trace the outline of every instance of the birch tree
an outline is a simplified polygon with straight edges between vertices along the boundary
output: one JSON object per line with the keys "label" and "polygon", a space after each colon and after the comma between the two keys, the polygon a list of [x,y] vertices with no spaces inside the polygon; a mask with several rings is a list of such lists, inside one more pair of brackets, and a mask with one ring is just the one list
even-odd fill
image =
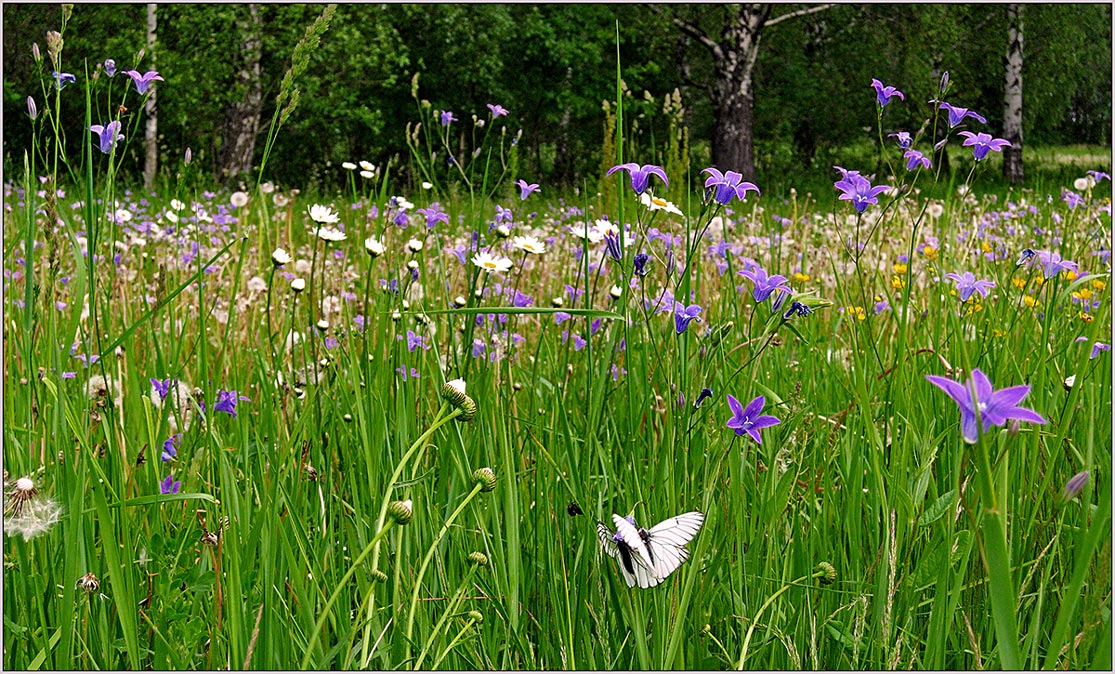
{"label": "birch tree", "polygon": [[1008,44],[1006,54],[1005,81],[1005,105],[1003,127],[1003,137],[1011,142],[1011,146],[1003,150],[1003,176],[1009,182],[1019,184],[1023,182],[1023,138],[1022,117],[1023,95],[1022,79],[1023,61],[1023,30],[1022,5],[1015,3],[1007,5],[1008,33]]}
{"label": "birch tree", "polygon": [[[145,150],[144,181],[145,189],[151,190],[158,170],[158,142],[156,98],[158,89],[157,82],[152,82],[145,107],[146,118],[145,133]],[[151,60],[151,69],[156,69],[156,52],[155,47],[157,32],[157,17],[156,13],[157,5],[149,2],[146,7],[147,14],[146,35],[146,42],[147,50]]]}
{"label": "birch tree", "polygon": [[261,34],[262,28],[259,5],[252,2],[246,6],[246,16],[241,14],[236,23],[239,40],[238,65],[236,91],[241,94],[232,98],[227,105],[222,130],[222,147],[218,165],[219,178],[226,181],[251,172],[256,141],[259,133],[263,99],[261,70],[262,44]]}

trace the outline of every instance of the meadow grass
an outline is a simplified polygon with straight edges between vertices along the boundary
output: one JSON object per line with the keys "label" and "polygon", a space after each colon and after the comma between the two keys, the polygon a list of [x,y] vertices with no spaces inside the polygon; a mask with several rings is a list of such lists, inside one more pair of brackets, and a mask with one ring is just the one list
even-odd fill
{"label": "meadow grass", "polygon": [[[440,111],[419,101],[410,147],[424,182],[404,199],[389,166],[345,173],[346,191],[311,198],[260,180],[244,191],[200,188],[184,162],[179,180],[155,194],[128,190],[114,179],[116,156],[87,143],[79,159],[58,154],[47,121],[18,181],[4,185],[5,668],[859,669],[1110,668],[1111,367],[1110,342],[1110,180],[1083,182],[1078,203],[1057,191],[1021,191],[1011,200],[983,192],[979,170],[945,189],[932,172],[904,173],[893,147],[881,149],[915,190],[887,192],[861,215],[833,194],[717,203],[676,175],[669,189],[683,216],[642,206],[622,173],[614,175],[616,208],[582,192],[561,198],[549,189],[520,198],[513,143],[493,113],[484,127],[440,123]],[[643,526],[694,509],[708,516],[685,564],[655,589],[628,588],[596,539],[595,523],[633,512]],[[964,379],[977,367],[999,388],[1029,384],[1024,402],[1048,423],[989,428],[974,444],[962,440],[957,405],[924,376]],[[762,430],[762,444],[727,429],[729,393],[745,403],[760,394],[781,424]],[[742,273],[759,267],[787,277],[795,295],[756,301]],[[614,255],[589,229],[603,216],[632,227]],[[962,303],[947,272],[968,271],[997,285]],[[1079,268],[1046,275],[1022,250],[1056,251]],[[678,332],[674,300],[702,307],[699,320]],[[14,511],[25,475],[39,491],[26,502],[61,506]],[[479,252],[507,258],[508,270],[488,273],[470,261]],[[460,377],[477,409],[473,418],[444,384]],[[546,252],[533,255],[513,243],[520,234],[539,237]],[[87,126],[96,120],[96,90],[87,89]],[[1065,483],[1084,470],[1091,479],[1066,494]],[[624,158],[622,106],[615,147]],[[634,263],[637,251],[650,256],[643,276]]]}

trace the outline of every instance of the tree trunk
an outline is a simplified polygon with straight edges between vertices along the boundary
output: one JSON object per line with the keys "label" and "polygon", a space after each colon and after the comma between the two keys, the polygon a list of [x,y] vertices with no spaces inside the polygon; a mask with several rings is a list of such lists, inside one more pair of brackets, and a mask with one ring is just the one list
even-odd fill
{"label": "tree trunk", "polygon": [[713,89],[713,99],[715,114],[712,160],[714,165],[722,171],[731,170],[740,172],[746,180],[755,180],[753,118],[753,105],[754,99],[752,73],[758,54],[761,32],[771,12],[771,5],[741,4],[725,26],[724,36],[720,43],[721,48],[714,53],[716,80]]}
{"label": "tree trunk", "polygon": [[240,34],[240,67],[236,89],[242,94],[226,109],[222,137],[222,149],[217,170],[222,180],[227,181],[251,173],[255,145],[259,130],[262,104],[261,62],[262,52],[261,32],[262,24],[258,4],[247,4],[248,17],[237,21],[237,27]]}
{"label": "tree trunk", "polygon": [[[156,98],[158,86],[156,81],[150,84],[149,94],[145,107],[146,116],[145,141],[144,187],[148,191],[152,190],[157,172],[158,154],[157,115]],[[151,69],[155,69],[156,63],[156,55],[155,46],[157,30],[156,4],[150,2],[147,6],[147,25],[146,42],[147,50],[151,60]]]}
{"label": "tree trunk", "polygon": [[1005,82],[1005,106],[1003,136],[1013,145],[1003,150],[1003,176],[1010,183],[1021,184],[1024,178],[1023,169],[1023,140],[1022,117],[1023,94],[1022,81],[1023,57],[1023,29],[1022,8],[1021,4],[1009,4],[1007,8],[1008,28],[1008,45],[1006,55]]}

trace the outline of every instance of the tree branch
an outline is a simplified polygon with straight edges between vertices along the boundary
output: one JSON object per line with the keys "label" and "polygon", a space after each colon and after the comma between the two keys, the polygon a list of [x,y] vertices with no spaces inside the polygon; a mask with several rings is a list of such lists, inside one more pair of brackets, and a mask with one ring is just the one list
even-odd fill
{"label": "tree branch", "polygon": [[770,27],[786,20],[826,10],[834,6],[836,3],[828,3],[828,4],[813,6],[785,14],[766,21],[766,27]]}
{"label": "tree branch", "polygon": [[[671,20],[678,28],[691,37],[695,39],[712,51],[714,58],[718,59],[723,57],[723,51],[721,46],[697,26],[679,17],[672,12],[669,12]],[[657,4],[652,4],[647,5],[651,10],[660,15],[666,11]]]}

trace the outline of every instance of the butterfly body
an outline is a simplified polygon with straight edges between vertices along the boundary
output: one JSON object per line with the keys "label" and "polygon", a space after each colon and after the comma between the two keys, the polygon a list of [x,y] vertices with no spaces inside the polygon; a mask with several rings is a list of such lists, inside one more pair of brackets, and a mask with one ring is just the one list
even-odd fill
{"label": "butterfly body", "polygon": [[598,535],[605,552],[620,562],[621,573],[629,587],[637,585],[642,588],[654,587],[674,572],[690,555],[685,545],[696,535],[704,522],[704,514],[694,511],[665,520],[648,530],[637,526],[633,518],[614,515],[615,533],[602,523],[598,522]]}

